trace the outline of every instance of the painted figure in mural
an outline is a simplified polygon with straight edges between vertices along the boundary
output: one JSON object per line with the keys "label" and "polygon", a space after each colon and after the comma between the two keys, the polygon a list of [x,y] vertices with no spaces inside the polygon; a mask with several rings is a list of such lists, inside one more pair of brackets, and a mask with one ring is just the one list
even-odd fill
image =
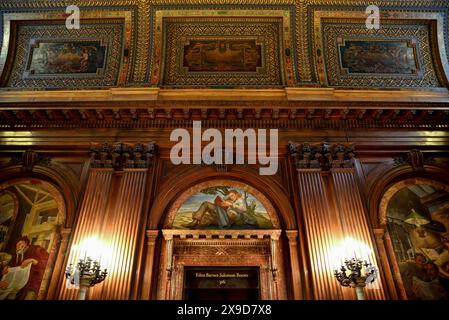
{"label": "painted figure in mural", "polygon": [[435,262],[435,264],[441,268],[445,263],[449,262],[449,239],[443,236],[440,241],[437,246],[435,246],[431,249],[421,248],[421,252],[422,251],[426,254],[428,258]]}
{"label": "painted figure in mural", "polygon": [[409,229],[409,234],[410,240],[414,248],[428,249],[432,249],[435,248],[440,245],[440,236],[437,234],[431,231],[427,230],[422,227],[418,227],[420,228]]}
{"label": "painted figure in mural", "polygon": [[[0,291],[0,298],[5,299],[20,299],[31,300],[36,299],[40,288],[49,256],[48,252],[40,246],[30,244],[30,240],[25,236],[21,236],[16,242],[16,250],[8,265],[3,266],[2,273],[3,276],[0,282],[0,289],[8,291],[2,296]],[[8,283],[11,281],[15,283]]]}
{"label": "painted figure in mural", "polygon": [[[200,207],[192,215],[192,221],[184,226],[190,228],[198,226],[205,226],[215,224],[222,228],[229,227],[241,220],[244,219],[244,215],[247,210],[246,203],[241,193],[235,190],[231,190],[224,198],[217,196],[215,199],[215,204],[207,201],[202,203]],[[252,221],[246,221],[247,223]]]}
{"label": "painted figure in mural", "polygon": [[448,299],[447,293],[444,287],[440,284],[439,279],[439,268],[435,263],[429,262],[424,265],[425,276],[423,280],[417,277],[412,277],[412,284],[413,296],[418,299],[425,300],[444,300]]}
{"label": "painted figure in mural", "polygon": [[10,230],[15,218],[18,208],[18,203],[16,198],[13,193],[6,191],[0,191],[0,209],[1,207],[0,214],[0,251],[3,251],[8,241]]}
{"label": "painted figure in mural", "polygon": [[426,272],[424,268],[427,260],[424,254],[416,253],[413,261],[409,261],[405,262],[399,264],[400,271],[402,276],[404,288],[409,298],[414,295],[413,290],[413,279],[415,278],[423,280],[426,279]]}
{"label": "painted figure in mural", "polygon": [[[9,254],[5,252],[0,252],[0,272],[2,275],[7,272],[7,270],[8,266],[12,259],[12,256]],[[5,289],[7,288],[8,284],[7,282],[2,279],[1,281],[0,279],[0,289],[4,290]]]}
{"label": "painted figure in mural", "polygon": [[273,226],[270,216],[262,203],[244,188],[239,188],[231,186],[214,186],[203,189],[189,197],[178,209],[173,221],[172,228],[189,229],[213,229],[217,228],[238,229],[271,229]]}
{"label": "painted figure in mural", "polygon": [[414,58],[414,49],[407,42],[375,41],[346,41],[344,45],[340,47],[342,66],[348,69],[350,73],[381,73],[404,74],[409,74],[414,73],[417,67]]}
{"label": "painted figure in mural", "polygon": [[35,74],[53,74],[76,73],[96,73],[99,68],[103,68],[105,57],[105,48],[99,41],[87,41],[85,42],[39,42],[37,46],[32,50],[31,55],[30,73]]}
{"label": "painted figure in mural", "polygon": [[430,300],[441,300],[448,299],[449,297],[447,290],[441,282],[440,267],[430,260],[428,260],[424,254],[416,253],[414,261],[409,261],[399,264],[400,271],[402,276],[404,288],[409,299]]}
{"label": "painted figure in mural", "polygon": [[389,231],[392,237],[393,246],[397,255],[400,269],[405,290],[409,299],[424,300],[434,300],[449,299],[449,274],[448,270],[449,264],[449,193],[429,185],[410,185],[399,190],[391,200],[388,207]]}
{"label": "painted figure in mural", "polygon": [[89,51],[86,47],[82,47],[82,50],[80,62],[80,72],[86,72],[88,71],[89,59]]}

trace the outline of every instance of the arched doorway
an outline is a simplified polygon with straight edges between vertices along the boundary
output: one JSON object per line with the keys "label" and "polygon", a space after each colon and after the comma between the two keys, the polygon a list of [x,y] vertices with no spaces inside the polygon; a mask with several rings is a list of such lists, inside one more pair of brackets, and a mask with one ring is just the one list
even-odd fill
{"label": "arched doorway", "polygon": [[173,202],[166,215],[162,231],[163,237],[158,282],[157,298],[163,299],[285,299],[287,295],[284,267],[285,263],[282,250],[280,222],[274,206],[260,191],[240,181],[223,179],[214,179],[199,183],[185,191]]}

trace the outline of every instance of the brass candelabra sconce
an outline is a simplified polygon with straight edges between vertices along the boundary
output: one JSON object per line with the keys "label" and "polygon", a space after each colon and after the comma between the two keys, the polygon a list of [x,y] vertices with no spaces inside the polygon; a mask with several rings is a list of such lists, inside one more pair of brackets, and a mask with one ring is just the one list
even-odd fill
{"label": "brass candelabra sconce", "polygon": [[359,300],[365,300],[364,288],[367,284],[372,283],[376,280],[378,275],[377,270],[370,262],[356,258],[346,259],[340,269],[334,271],[334,275],[340,284],[345,287],[350,287],[355,288],[358,301]]}
{"label": "brass candelabra sconce", "polygon": [[79,287],[78,300],[85,300],[87,291],[89,288],[94,286],[99,283],[103,282],[108,274],[107,269],[102,270],[99,261],[94,261],[88,257],[83,258],[85,259],[80,259],[77,264],[75,269],[71,263],[66,270],[65,274],[70,283]]}

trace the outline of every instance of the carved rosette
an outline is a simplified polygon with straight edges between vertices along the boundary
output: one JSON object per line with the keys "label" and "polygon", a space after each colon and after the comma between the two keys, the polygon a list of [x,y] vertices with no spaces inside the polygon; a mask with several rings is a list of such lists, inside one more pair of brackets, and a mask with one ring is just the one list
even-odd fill
{"label": "carved rosette", "polygon": [[154,142],[151,142],[147,144],[138,144],[132,145],[121,143],[117,143],[112,145],[106,143],[91,149],[91,166],[94,168],[112,168],[117,171],[121,171],[130,168],[149,168],[151,165],[156,153],[156,146]]}
{"label": "carved rosette", "polygon": [[330,144],[325,142],[312,144],[308,143],[302,143],[289,142],[288,147],[289,153],[294,158],[295,166],[299,169],[316,169],[329,170],[332,168],[353,168],[353,163],[352,159],[355,157],[354,149],[354,145],[346,143]]}

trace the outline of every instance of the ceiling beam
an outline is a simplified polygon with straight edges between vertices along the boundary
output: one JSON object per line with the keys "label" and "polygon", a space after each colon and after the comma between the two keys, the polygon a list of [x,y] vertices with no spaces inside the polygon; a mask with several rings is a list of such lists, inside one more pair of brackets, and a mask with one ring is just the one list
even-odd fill
{"label": "ceiling beam", "polygon": [[268,101],[289,103],[294,102],[353,102],[362,103],[366,102],[373,103],[428,103],[448,104],[445,108],[449,110],[449,94],[447,89],[435,90],[353,90],[327,88],[295,88],[273,89],[172,89],[150,88],[112,88],[103,90],[77,90],[31,91],[0,90],[0,108],[7,109],[14,104],[25,103],[31,105],[37,105],[43,103],[67,103],[69,108],[70,103],[83,103],[126,102],[161,102],[212,101],[227,102],[253,102]]}

